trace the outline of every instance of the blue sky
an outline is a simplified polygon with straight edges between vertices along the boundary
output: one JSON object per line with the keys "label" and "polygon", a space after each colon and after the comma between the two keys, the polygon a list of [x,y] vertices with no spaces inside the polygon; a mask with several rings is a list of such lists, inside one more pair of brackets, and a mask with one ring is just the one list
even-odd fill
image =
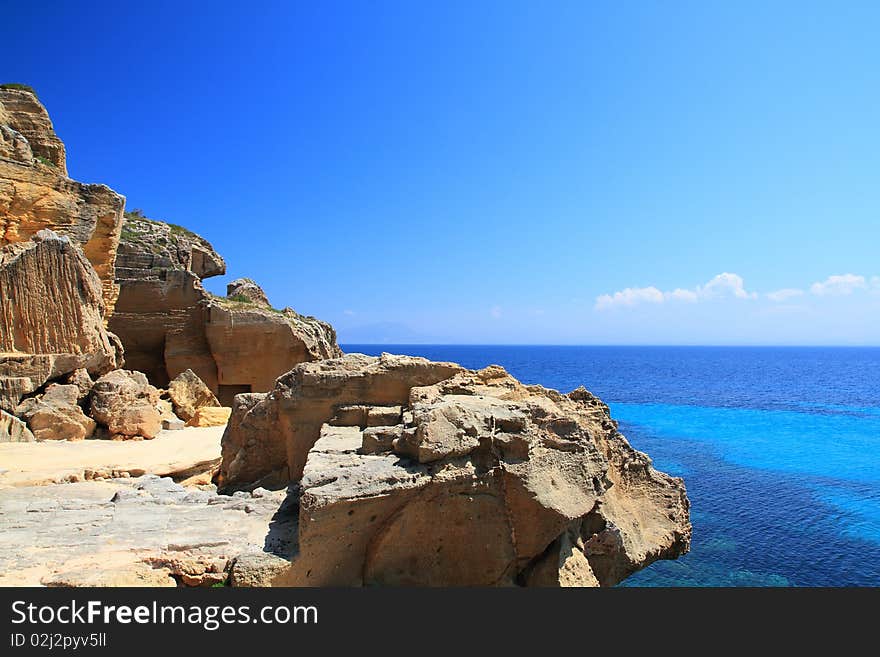
{"label": "blue sky", "polygon": [[209,238],[229,262],[229,276],[205,283],[218,293],[232,277],[247,275],[261,282],[275,306],[288,305],[336,324],[342,342],[653,344],[880,344],[880,129],[879,3],[864,2],[623,2],[521,3],[483,1],[423,3],[140,3],[18,3],[6,8],[1,78],[35,86],[68,149],[71,176],[108,184],[149,215],[184,225]]}

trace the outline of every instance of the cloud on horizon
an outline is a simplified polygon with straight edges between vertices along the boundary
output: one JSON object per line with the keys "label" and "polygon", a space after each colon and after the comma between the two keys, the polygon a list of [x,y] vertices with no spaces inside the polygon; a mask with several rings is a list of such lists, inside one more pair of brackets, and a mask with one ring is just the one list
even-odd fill
{"label": "cloud on horizon", "polygon": [[644,303],[661,304],[667,301],[681,301],[691,303],[707,300],[727,298],[744,299],[756,299],[758,295],[745,289],[743,278],[737,274],[725,272],[715,276],[704,285],[689,289],[679,288],[664,292],[653,286],[640,288],[629,288],[609,294],[603,294],[596,298],[595,308],[600,311],[618,307],[632,307]]}
{"label": "cloud on horizon", "polygon": [[[654,286],[635,288],[628,288],[609,294],[597,296],[594,309],[601,311],[619,307],[633,307],[644,304],[662,304],[669,301],[682,301],[692,303],[706,300],[725,299],[736,299],[751,300],[759,298],[758,293],[745,290],[744,279],[737,274],[725,272],[717,275],[704,285],[689,289],[677,288],[671,291],[662,291]],[[809,286],[809,293],[818,297],[833,297],[850,296],[859,291],[870,291],[880,293],[880,276],[874,276],[869,279],[865,276],[848,273],[831,275],[823,281],[816,282]],[[767,300],[779,303],[804,296],[808,293],[802,288],[784,288],[763,294]]]}
{"label": "cloud on horizon", "polygon": [[851,274],[845,274],[841,275],[831,275],[824,281],[814,283],[810,288],[811,293],[817,296],[846,296],[851,295],[855,290],[867,289],[867,282],[864,276]]}

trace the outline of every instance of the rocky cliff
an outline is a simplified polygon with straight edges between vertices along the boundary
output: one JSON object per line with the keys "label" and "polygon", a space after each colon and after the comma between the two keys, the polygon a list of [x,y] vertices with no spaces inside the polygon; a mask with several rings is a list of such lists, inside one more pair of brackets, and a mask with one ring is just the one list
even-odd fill
{"label": "rocky cliff", "polygon": [[690,540],[689,504],[682,481],[654,470],[648,457],[632,448],[618,430],[605,405],[582,388],[566,395],[537,386],[524,386],[496,365],[478,372],[417,358],[387,355],[377,358],[354,354],[342,358],[300,365],[279,380],[271,394],[239,396],[222,442],[222,461],[217,483],[229,489],[296,482],[291,494],[300,506],[296,551],[290,568],[276,580],[276,585],[315,586],[404,585],[435,586],[514,585],[537,586],[610,586],[657,559],[674,558],[688,551]]}
{"label": "rocky cliff", "polygon": [[0,88],[0,246],[27,241],[40,230],[49,229],[66,236],[79,245],[101,280],[105,319],[112,312],[118,291],[115,281],[114,264],[122,221],[125,198],[103,185],[79,183],[67,177],[65,146],[55,133],[47,112],[34,95],[26,90]]}
{"label": "rocky cliff", "polygon": [[97,376],[115,368],[123,358],[115,336],[105,331],[103,319],[105,312],[101,281],[79,247],[71,239],[43,229],[26,243],[12,244],[0,248],[0,407],[12,411],[22,397],[37,390],[47,382],[81,369]]}
{"label": "rocky cliff", "polygon": [[206,240],[178,226],[148,219],[138,214],[129,213],[126,217],[117,258],[117,278],[121,291],[110,326],[125,346],[127,366],[146,373],[153,384],[164,387],[168,381],[187,369],[193,370],[209,387],[224,405],[230,405],[235,394],[272,389],[276,378],[299,363],[341,355],[332,326],[313,318],[303,316],[290,309],[276,310],[271,307],[263,292],[253,281],[242,279],[230,285],[227,298],[213,296],[204,289],[201,279],[225,273],[225,262]]}

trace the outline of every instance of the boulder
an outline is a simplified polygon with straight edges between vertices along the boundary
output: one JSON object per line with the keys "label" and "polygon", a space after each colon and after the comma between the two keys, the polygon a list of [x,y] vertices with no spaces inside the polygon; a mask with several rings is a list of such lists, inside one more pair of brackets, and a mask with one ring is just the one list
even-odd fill
{"label": "boulder", "polygon": [[219,486],[230,488],[247,487],[258,481],[265,485],[284,485],[301,477],[308,452],[318,439],[322,426],[336,416],[340,408],[348,406],[398,406],[407,402],[412,387],[435,384],[462,370],[460,366],[450,363],[435,363],[422,358],[384,354],[380,358],[358,354],[349,354],[340,358],[300,364],[278,379],[272,392],[266,395],[239,395],[235,398],[232,415],[222,440],[222,459],[218,482]]}
{"label": "boulder", "polygon": [[168,395],[174,406],[174,411],[179,418],[185,421],[190,420],[195,414],[197,409],[204,407],[216,407],[220,406],[216,397],[200,378],[192,370],[187,369],[172,380],[168,386]]}
{"label": "boulder", "polygon": [[144,373],[126,370],[114,370],[98,379],[93,386],[91,398],[91,416],[104,427],[113,439],[123,439],[140,437],[149,439],[155,437],[162,428],[162,417],[158,409],[159,391],[149,384]]}
{"label": "boulder", "polygon": [[76,385],[68,385],[50,384],[43,395],[25,400],[17,407],[16,414],[26,420],[29,428],[36,440],[81,440],[92,436],[96,427],[95,421],[85,415],[78,403],[80,391]]}
{"label": "boulder", "polygon": [[77,402],[82,403],[89,395],[94,384],[93,380],[86,369],[80,368],[64,377],[65,384],[77,386],[78,391]]}
{"label": "boulder", "polygon": [[15,89],[0,89],[0,246],[28,241],[41,230],[50,229],[68,238],[82,249],[86,258],[97,273],[104,317],[111,315],[118,290],[115,280],[114,264],[122,223],[125,198],[103,185],[79,183],[67,177],[65,147],[55,132],[47,112],[34,95],[28,91]]}
{"label": "boulder", "polygon": [[329,325],[291,310],[280,311],[272,309],[259,286],[248,279],[239,279],[231,284],[227,298],[213,296],[203,288],[202,279],[225,272],[225,263],[206,240],[180,227],[129,213],[126,217],[116,265],[117,277],[121,290],[115,313],[110,319],[109,328],[121,338],[129,367],[146,373],[152,384],[164,387],[181,372],[190,369],[206,384],[223,405],[231,405],[235,394],[266,391],[274,386],[275,379],[299,363],[341,355],[335,333]]}
{"label": "boulder", "polygon": [[[582,388],[568,395],[536,386],[525,386],[496,366],[473,372],[452,364],[386,354],[379,358],[357,355],[296,366],[268,395],[239,395],[224,436],[219,483],[229,488],[286,483],[284,477],[297,482],[299,518],[291,566],[272,581],[278,585],[309,586],[611,586],[657,559],[675,558],[690,549],[689,503],[682,480],[655,471],[648,457],[632,448],[618,430],[605,405]],[[394,426],[368,426],[372,407],[384,421],[397,420]]]}
{"label": "boulder", "polygon": [[277,576],[287,570],[290,565],[290,561],[270,553],[264,552],[253,552],[240,555],[233,560],[230,573],[230,585],[234,587],[270,587]]}
{"label": "boulder", "polygon": [[229,419],[232,409],[228,407],[212,406],[204,406],[196,409],[193,415],[187,422],[187,426],[196,427],[209,427],[226,425]]}
{"label": "boulder", "polygon": [[19,442],[32,442],[36,439],[33,434],[28,428],[25,422],[10,414],[0,409],[0,443]]}

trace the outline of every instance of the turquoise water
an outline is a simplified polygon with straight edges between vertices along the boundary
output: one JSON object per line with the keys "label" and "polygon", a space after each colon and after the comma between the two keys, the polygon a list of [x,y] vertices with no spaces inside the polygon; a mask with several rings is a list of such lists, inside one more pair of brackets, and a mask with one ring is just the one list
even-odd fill
{"label": "turquoise water", "polygon": [[692,505],[694,535],[691,553],[674,562],[660,562],[631,577],[625,585],[764,586],[880,585],[880,349],[436,346],[422,345],[345,345],[344,350],[376,354],[387,351],[455,361],[471,368],[500,363],[521,380],[567,391],[582,384],[607,401],[632,445],[651,454],[657,468],[685,478]]}

